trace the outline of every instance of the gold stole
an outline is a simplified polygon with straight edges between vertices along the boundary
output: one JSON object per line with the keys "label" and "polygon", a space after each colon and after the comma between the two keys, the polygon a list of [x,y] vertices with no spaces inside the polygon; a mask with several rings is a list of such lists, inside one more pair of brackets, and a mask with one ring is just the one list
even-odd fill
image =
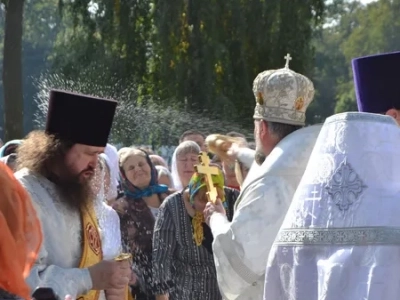
{"label": "gold stole", "polygon": [[[82,213],[83,239],[83,252],[81,260],[78,268],[86,268],[95,265],[103,260],[102,246],[100,234],[96,216],[93,205],[89,205],[87,209]],[[90,290],[87,294],[79,296],[76,300],[98,300],[100,295],[100,290]],[[134,300],[130,291],[129,286],[126,287],[125,298],[127,300]]]}
{"label": "gold stole", "polygon": [[[83,252],[79,267],[80,268],[87,268],[96,264],[103,260],[102,246],[101,241],[96,215],[92,203],[82,214],[83,238]],[[76,300],[99,300],[100,290],[90,290],[87,294],[79,296]]]}

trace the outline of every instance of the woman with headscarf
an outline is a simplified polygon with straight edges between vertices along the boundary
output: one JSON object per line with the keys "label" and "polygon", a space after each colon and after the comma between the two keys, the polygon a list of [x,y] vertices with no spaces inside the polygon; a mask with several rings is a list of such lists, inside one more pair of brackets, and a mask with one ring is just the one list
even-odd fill
{"label": "woman with headscarf", "polygon": [[17,156],[17,149],[21,143],[21,140],[13,140],[8,142],[0,148],[0,161],[1,161],[7,165],[12,171],[15,171],[15,164]]}
{"label": "woman with headscarf", "polygon": [[94,195],[96,196],[95,201],[95,209],[99,224],[102,245],[103,257],[106,260],[112,260],[122,252],[120,222],[119,217],[115,210],[106,203],[107,197],[106,189],[105,185],[107,172],[107,166],[103,156],[99,156],[98,163],[92,183],[93,187],[92,187]]}
{"label": "woman with headscarf", "polygon": [[106,163],[105,176],[105,196],[107,203],[111,205],[116,199],[118,195],[119,177],[119,158],[117,150],[113,145],[109,144],[108,143],[104,151],[100,156],[104,159]]}
{"label": "woman with headscarf", "polygon": [[165,167],[159,165],[155,165],[156,171],[157,169],[158,178],[158,182],[161,184],[167,185],[170,189],[173,189],[173,181],[171,172]]}
{"label": "woman with headscarf", "polygon": [[41,231],[41,227],[34,208],[30,199],[26,191],[14,177],[13,172],[6,166],[0,163],[0,259],[0,264],[1,268],[0,277],[0,299],[16,299],[18,298],[27,300],[31,298],[30,289],[25,279],[29,274],[30,270],[36,259],[43,239]]}
{"label": "woman with headscarf", "polygon": [[133,258],[133,268],[137,278],[137,283],[132,289],[132,293],[136,300],[150,300],[155,299],[152,293],[153,288],[152,273],[152,248],[153,230],[156,218],[161,204],[166,196],[170,193],[167,186],[158,184],[157,177],[157,172],[148,155],[144,150],[132,148],[120,150],[119,162],[121,178],[121,185],[124,195],[123,197],[117,200],[113,206],[119,214],[120,218],[121,231],[124,250],[131,253]]}
{"label": "woman with headscarf", "polygon": [[174,189],[180,191],[188,186],[190,180],[194,172],[194,166],[199,163],[199,155],[201,150],[198,144],[192,141],[185,141],[180,144],[175,150],[172,159],[171,170],[173,181]]}
{"label": "woman with headscarf", "polygon": [[[204,222],[203,211],[207,202],[205,176],[194,172],[187,188],[168,197],[161,206],[154,230],[153,245],[153,276],[155,284],[154,288],[157,295],[157,300],[180,300],[184,299],[197,300],[222,300],[218,286],[212,248],[213,236],[210,229]],[[233,216],[233,206],[239,194],[237,190],[225,187],[223,172],[219,168],[219,174],[211,177],[225,208],[230,221]]]}

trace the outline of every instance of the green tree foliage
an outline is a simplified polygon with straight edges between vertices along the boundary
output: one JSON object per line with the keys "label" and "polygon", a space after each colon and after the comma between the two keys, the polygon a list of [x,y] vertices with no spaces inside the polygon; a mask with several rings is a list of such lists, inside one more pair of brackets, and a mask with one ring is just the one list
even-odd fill
{"label": "green tree foliage", "polygon": [[313,52],[310,44],[313,26],[321,20],[324,5],[323,1],[255,0],[235,0],[223,1],[207,0],[203,1],[185,0],[177,0],[165,1],[155,0],[154,22],[155,32],[153,42],[155,55],[149,65],[152,85],[151,93],[157,95],[160,100],[173,99],[178,106],[189,111],[200,111],[207,108],[212,116],[224,117],[243,122],[250,126],[252,120],[251,116],[254,108],[254,98],[251,90],[252,82],[258,73],[268,68],[281,68],[284,64],[284,55],[289,51],[294,58],[290,66],[298,72],[309,73]]}
{"label": "green tree foliage", "polygon": [[66,25],[59,34],[52,59],[55,69],[74,79],[84,68],[95,74],[103,74],[103,79],[109,83],[116,80],[124,87],[134,83],[138,89],[137,104],[145,104],[149,101],[162,106],[171,106],[192,113],[206,113],[210,118],[217,117],[233,121],[240,121],[246,126],[252,126],[252,114],[254,107],[254,98],[251,91],[252,82],[257,74],[267,68],[283,68],[285,55],[288,51],[294,58],[290,66],[298,72],[309,73],[312,64],[313,50],[310,44],[313,26],[322,20],[324,0],[305,0],[301,1],[283,0],[231,0],[225,1],[207,0],[203,1],[183,0],[160,1],[156,0],[99,0],[95,1],[81,0],[70,1],[62,0],[60,6]]}
{"label": "green tree foliage", "polygon": [[398,51],[400,47],[400,20],[398,16],[400,9],[400,0],[381,0],[364,5],[357,1],[350,1],[337,0],[327,7],[327,21],[332,21],[330,25],[320,29],[314,41],[316,45],[315,80],[318,93],[316,100],[309,113],[314,121],[319,121],[334,113],[357,110],[351,65],[351,60],[356,57],[394,51]]}
{"label": "green tree foliage", "polygon": [[[29,128],[36,107],[32,100],[38,89],[49,88],[52,82],[45,79],[62,74],[64,80],[81,81],[80,90],[96,95],[99,90],[98,86],[108,87],[106,96],[123,99],[125,110],[119,114],[125,119],[117,122],[114,137],[127,141],[135,138],[144,143],[166,143],[172,137],[165,133],[166,128],[171,131],[190,127],[190,121],[198,128],[207,123],[206,127],[214,126],[213,120],[219,120],[222,129],[233,123],[251,130],[254,99],[251,89],[252,81],[258,72],[272,68],[281,68],[284,64],[283,56],[289,52],[293,58],[290,64],[291,68],[312,78],[316,88],[316,97],[309,110],[307,118],[310,123],[321,122],[332,113],[357,109],[355,99],[350,59],[364,55],[400,50],[400,19],[395,15],[399,12],[400,0],[379,0],[365,6],[358,1],[338,0],[323,1],[255,0],[200,1],[186,0],[161,1],[157,0],[25,0],[23,48],[25,120],[25,128]],[[140,127],[140,120],[155,122],[161,118],[172,118],[181,120],[146,131],[141,130],[130,135],[128,130],[122,133],[124,127]],[[0,50],[3,50],[4,26],[0,26]],[[40,86],[31,82],[42,73]],[[4,23],[4,10],[0,10],[0,18]],[[149,118],[150,111],[160,118]]]}

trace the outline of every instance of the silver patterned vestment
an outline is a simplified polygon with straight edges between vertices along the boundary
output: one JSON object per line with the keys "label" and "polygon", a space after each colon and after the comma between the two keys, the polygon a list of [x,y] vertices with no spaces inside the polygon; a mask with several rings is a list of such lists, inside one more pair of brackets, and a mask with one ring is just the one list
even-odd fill
{"label": "silver patterned vestment", "polygon": [[262,299],[264,282],[265,266],[270,248],[281,225],[294,193],[306,167],[308,159],[320,129],[319,124],[298,130],[283,139],[273,150],[261,166],[253,166],[245,180],[239,197],[237,201],[232,222],[228,221],[226,217],[220,214],[212,214],[210,226],[214,236],[213,249],[219,287],[224,299],[231,300],[235,299],[242,300],[257,300]]}
{"label": "silver patterned vestment", "polygon": [[344,113],[328,118],[321,131],[303,177],[269,256],[266,271],[264,300],[389,300],[398,299],[400,294],[400,156],[398,152],[400,148],[400,129],[391,117],[362,113]]}

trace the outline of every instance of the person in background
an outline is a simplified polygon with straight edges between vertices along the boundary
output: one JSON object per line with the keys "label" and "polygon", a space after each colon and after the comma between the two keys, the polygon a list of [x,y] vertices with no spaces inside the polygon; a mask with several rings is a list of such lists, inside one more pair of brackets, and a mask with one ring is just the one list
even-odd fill
{"label": "person in background", "polygon": [[[213,238],[209,226],[204,223],[203,211],[208,200],[206,194],[207,190],[204,175],[194,173],[187,188],[168,197],[161,206],[154,230],[153,245],[153,266],[155,289],[157,300],[221,300],[217,281],[212,246]],[[233,215],[233,206],[239,194],[237,190],[225,187],[223,171],[219,169],[219,174],[212,176],[213,183],[224,205],[229,221]]]}
{"label": "person in background", "polygon": [[15,171],[17,154],[16,155],[17,149],[21,143],[21,140],[14,140],[7,142],[5,145],[0,148],[0,161],[6,164],[11,170]]}
{"label": "person in background", "polygon": [[20,299],[27,300],[31,299],[31,289],[25,281],[38,256],[41,244],[43,239],[40,222],[37,216],[35,209],[27,192],[23,187],[15,178],[11,170],[3,164],[0,164],[0,242],[0,263],[1,267],[0,278],[0,299]]}
{"label": "person in background", "polygon": [[168,166],[164,159],[161,156],[153,154],[148,156],[150,157],[150,158],[152,162],[155,166],[162,166],[166,168],[168,168]]}
{"label": "person in background", "polygon": [[225,135],[227,136],[237,138],[241,138],[247,142],[246,136],[240,133],[233,131],[229,132]]}
{"label": "person in background", "polygon": [[194,166],[198,164],[199,160],[200,148],[198,144],[192,141],[185,141],[180,144],[175,150],[172,159],[171,170],[173,181],[174,189],[180,191],[188,186],[190,180],[195,171]]}
{"label": "person in background", "polygon": [[4,157],[17,152],[17,149],[20,145],[22,141],[20,140],[12,140],[8,142],[0,148],[0,157]]}
{"label": "person in background", "polygon": [[138,147],[132,146],[132,148],[135,148],[140,149],[144,151],[149,155],[153,155],[155,154],[152,148],[147,146],[142,146]]}
{"label": "person in background", "polygon": [[105,176],[105,195],[107,203],[111,203],[115,201],[118,195],[119,175],[119,165],[118,161],[119,161],[118,153],[115,147],[108,143],[103,153],[99,155],[104,159],[106,163]]}
{"label": "person in background", "polygon": [[400,52],[394,52],[362,57],[353,59],[352,63],[354,82],[358,107],[359,112],[383,114],[388,115],[394,118],[399,125],[400,123],[400,91],[397,86],[400,81],[400,75],[398,71],[400,67]]}
{"label": "person in background", "polygon": [[186,141],[192,141],[198,144],[202,152],[207,152],[207,149],[205,144],[205,140],[206,136],[202,132],[195,130],[190,130],[186,131],[180,136],[179,143],[180,144]]}
{"label": "person in background", "polygon": [[130,148],[122,150],[119,158],[119,162],[121,178],[121,185],[124,196],[114,203],[113,208],[118,212],[120,219],[120,225],[124,250],[132,254],[133,260],[133,269],[138,279],[132,290],[133,297],[137,300],[150,300],[154,299],[152,292],[153,287],[152,274],[152,248],[153,230],[154,224],[158,214],[160,205],[170,192],[167,186],[159,184],[157,172],[147,153],[140,149]]}
{"label": "person in background", "polygon": [[173,189],[173,181],[171,172],[165,167],[164,166],[156,165],[155,165],[158,175],[158,180],[159,184],[163,184],[167,186],[171,189]]}

